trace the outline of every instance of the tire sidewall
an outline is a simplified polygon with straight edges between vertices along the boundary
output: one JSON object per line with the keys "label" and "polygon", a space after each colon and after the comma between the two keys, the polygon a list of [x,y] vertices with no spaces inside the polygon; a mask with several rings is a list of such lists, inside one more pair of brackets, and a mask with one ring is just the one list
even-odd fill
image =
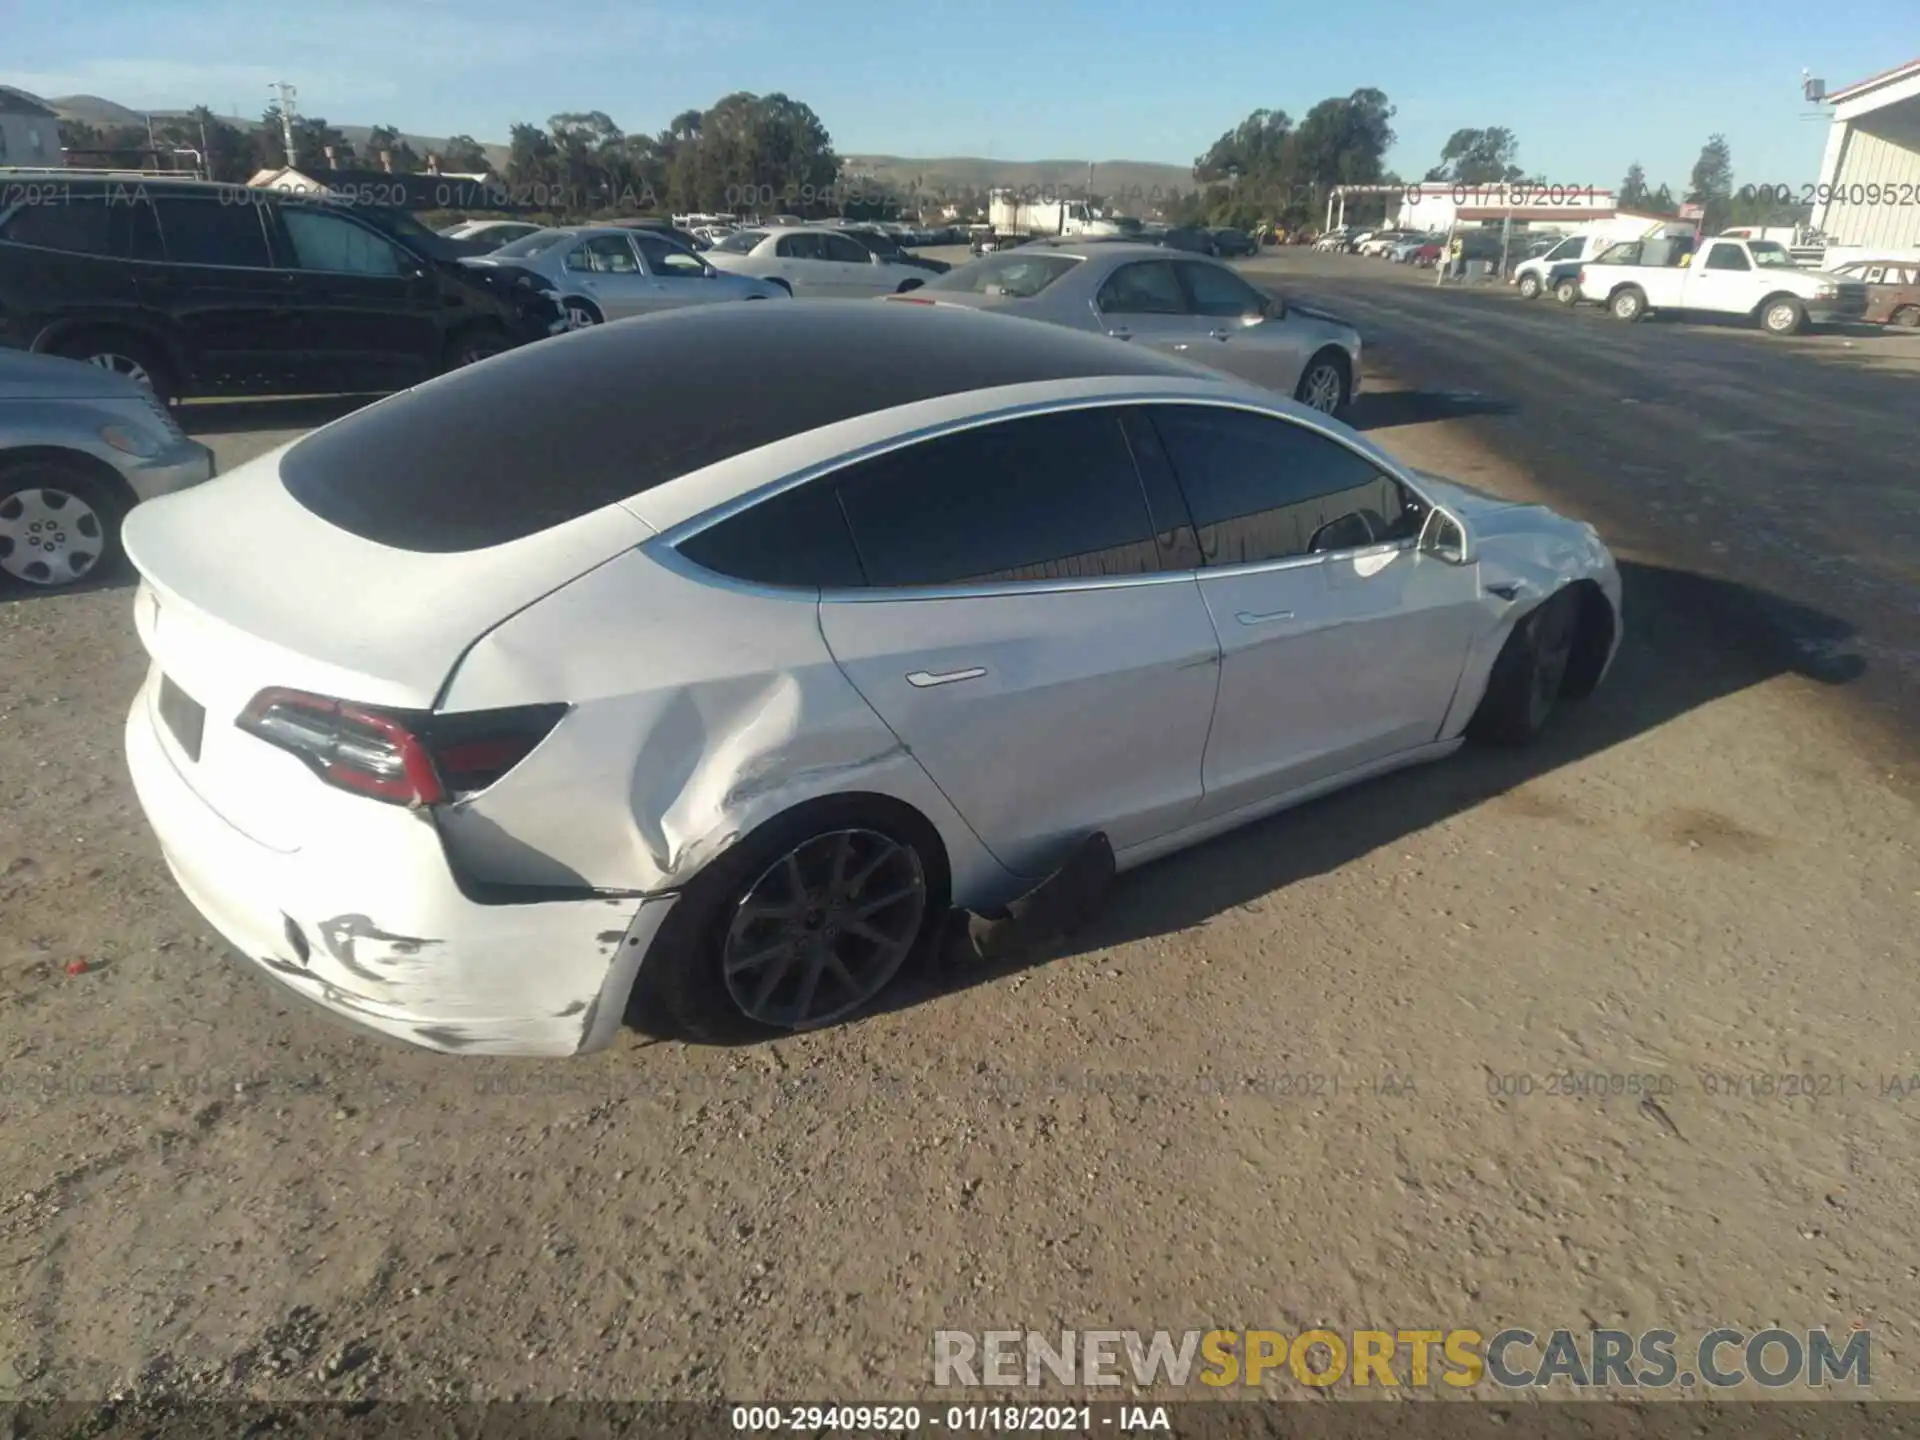
{"label": "tire sidewall", "polygon": [[1523,299],[1530,300],[1536,299],[1541,292],[1541,283],[1537,277],[1530,274],[1521,278],[1519,285],[1519,293]]}
{"label": "tire sidewall", "polygon": [[[1761,310],[1761,326],[1768,334],[1785,337],[1796,334],[1805,324],[1804,310],[1798,303],[1790,300],[1775,299],[1767,302]],[[1775,325],[1774,318],[1777,313],[1785,313],[1788,321],[1783,325]]]}
{"label": "tire sidewall", "polygon": [[1645,309],[1644,301],[1636,290],[1629,288],[1616,294],[1609,302],[1609,309],[1615,318],[1631,323],[1637,321],[1643,316]]}
{"label": "tire sidewall", "polygon": [[76,463],[46,457],[0,464],[0,504],[22,489],[59,489],[84,502],[98,516],[103,534],[99,557],[85,575],[59,584],[41,585],[0,571],[0,590],[50,593],[82,587],[99,578],[117,573],[122,559],[120,527],[129,506],[104,480]]}
{"label": "tire sidewall", "polygon": [[[640,968],[628,1006],[627,1021],[647,1033],[697,1042],[727,1044],[777,1038],[797,1032],[754,1021],[741,1012],[729,994],[721,970],[721,955],[734,911],[750,887],[779,857],[813,837],[849,828],[870,829],[912,849],[919,859],[926,886],[927,904],[919,936],[897,970],[861,1010],[873,1005],[926,948],[930,938],[944,935],[950,903],[950,875],[944,849],[933,826],[904,803],[882,796],[832,796],[809,802],[768,821],[707,865],[689,881]],[[831,1024],[846,1024],[858,1011]]]}

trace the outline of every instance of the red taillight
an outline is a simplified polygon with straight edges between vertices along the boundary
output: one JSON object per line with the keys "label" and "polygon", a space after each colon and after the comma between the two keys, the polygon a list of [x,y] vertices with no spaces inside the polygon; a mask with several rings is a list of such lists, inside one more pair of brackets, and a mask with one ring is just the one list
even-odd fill
{"label": "red taillight", "polygon": [[298,757],[323,780],[337,787],[394,804],[426,807],[486,789],[526,757],[552,729],[569,707],[557,704],[455,714],[391,710],[274,686],[257,694],[236,722],[241,729]]}
{"label": "red taillight", "polygon": [[1579,286],[1584,287],[1587,279],[1585,267],[1581,267],[1577,273],[1576,282]]}

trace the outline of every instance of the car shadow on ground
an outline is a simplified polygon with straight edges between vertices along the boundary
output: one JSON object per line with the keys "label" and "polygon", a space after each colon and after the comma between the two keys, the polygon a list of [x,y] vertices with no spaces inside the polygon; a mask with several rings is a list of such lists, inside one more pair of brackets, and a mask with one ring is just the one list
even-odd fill
{"label": "car shadow on ground", "polygon": [[1331,871],[1565,766],[1602,752],[1721,699],[1782,675],[1802,675],[1828,685],[1846,685],[1866,673],[1866,661],[1844,652],[1855,631],[1843,621],[1734,583],[1661,567],[1621,563],[1627,632],[1613,670],[1594,697],[1563,707],[1539,742],[1520,751],[1467,747],[1444,761],[1391,774],[1301,806],[1118,877],[1102,912],[1079,933],[993,965],[959,958],[951,945],[939,960],[901,978],[882,1005],[893,1010],[1062,959],[1185,930],[1303,879]]}
{"label": "car shadow on ground", "polygon": [[0,574],[0,607],[28,601],[61,599],[107,590],[131,590],[139,578],[131,565],[122,560],[103,569],[98,569],[81,580],[58,586],[41,586]]}
{"label": "car shadow on ground", "polygon": [[184,430],[192,436],[271,431],[307,431],[341,417],[382,397],[379,393],[191,401],[175,406],[174,415]]}
{"label": "car shadow on ground", "polygon": [[1345,419],[1353,430],[1367,432],[1474,416],[1504,416],[1516,413],[1518,408],[1514,403],[1476,392],[1450,392],[1407,389],[1369,392],[1364,390],[1352,402]]}

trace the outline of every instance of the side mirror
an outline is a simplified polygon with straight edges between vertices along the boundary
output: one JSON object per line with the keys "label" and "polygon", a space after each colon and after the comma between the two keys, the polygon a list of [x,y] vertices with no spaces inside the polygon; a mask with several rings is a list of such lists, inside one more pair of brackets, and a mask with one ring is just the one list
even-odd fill
{"label": "side mirror", "polygon": [[1263,318],[1269,320],[1280,320],[1285,318],[1287,312],[1284,300],[1274,296],[1263,296],[1258,314]]}
{"label": "side mirror", "polygon": [[1470,533],[1464,522],[1444,509],[1435,506],[1429,514],[1422,528],[1418,544],[1419,551],[1451,564],[1466,565],[1472,562],[1472,550]]}

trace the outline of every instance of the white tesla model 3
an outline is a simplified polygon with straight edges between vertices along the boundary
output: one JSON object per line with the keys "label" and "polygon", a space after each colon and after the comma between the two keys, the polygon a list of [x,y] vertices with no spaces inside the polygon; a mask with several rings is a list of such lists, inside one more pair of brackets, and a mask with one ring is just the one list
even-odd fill
{"label": "white tesla model 3", "polygon": [[271,977],[344,1016],[439,1051],[565,1055],[608,1045],[623,1021],[696,1037],[819,1026],[869,1003],[956,907],[990,913],[1102,835],[1124,869],[1363,777],[1448,754],[1469,735],[1522,742],[1608,670],[1622,629],[1616,565],[1590,526],[1415,473],[1339,422],[1246,384],[1105,338],[965,309],[829,301],[807,306],[716,306],[621,322],[525,347],[381,401],[196,489],[137,507],[124,530],[150,669],[125,731],[136,791],[180,886],[213,926]]}

